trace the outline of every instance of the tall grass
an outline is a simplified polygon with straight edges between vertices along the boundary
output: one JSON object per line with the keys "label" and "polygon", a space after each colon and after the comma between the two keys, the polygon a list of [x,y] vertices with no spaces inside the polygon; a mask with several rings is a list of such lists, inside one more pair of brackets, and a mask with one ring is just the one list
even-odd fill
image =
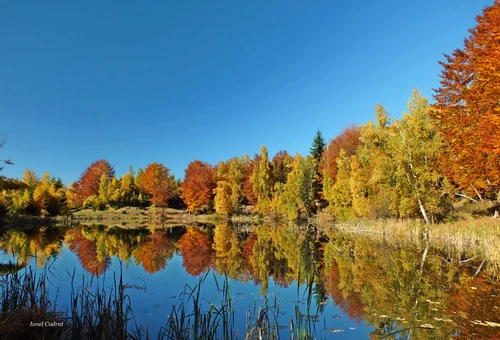
{"label": "tall grass", "polygon": [[[237,328],[242,324],[236,310],[235,299],[231,294],[229,281],[226,275],[221,283],[212,273],[216,288],[212,300],[208,301],[201,298],[202,287],[210,273],[203,275],[194,287],[186,285],[182,295],[183,299],[173,306],[172,311],[168,318],[167,325],[160,330],[159,339],[279,339],[278,324],[279,307],[276,298],[271,305],[267,296],[262,305],[258,307],[255,299],[253,311],[249,308],[246,313],[244,321],[244,329]],[[221,301],[216,304],[216,300]]]}
{"label": "tall grass", "polygon": [[122,283],[121,272],[118,279],[114,273],[113,286],[109,289],[104,287],[105,278],[101,280],[93,277],[87,282],[82,277],[82,286],[77,286],[75,279],[75,272],[72,273],[70,309],[63,312],[57,308],[57,304],[52,299],[48,288],[50,267],[46,266],[42,272],[37,274],[29,265],[23,270],[2,276],[0,280],[0,301],[1,305],[0,320],[0,338],[5,339],[105,339],[117,340],[141,338],[144,333],[136,324],[134,328],[129,324],[133,317],[129,296],[125,292],[126,286]]}
{"label": "tall grass", "polygon": [[113,274],[113,285],[109,290],[104,287],[105,279],[100,280],[94,276],[91,277],[89,282],[85,282],[85,276],[82,276],[82,282],[81,286],[76,286],[75,274],[73,270],[71,283],[70,312],[68,320],[71,338],[80,339],[114,339],[118,340],[133,339],[139,339],[143,331],[135,324],[133,328],[128,323],[134,319],[130,298],[125,292],[126,288],[122,280],[122,273],[120,268],[120,275],[118,279],[115,271]]}
{"label": "tall grass", "polygon": [[[105,278],[92,277],[86,280],[84,276],[79,284],[74,271],[70,273],[71,279],[70,303],[64,312],[59,309],[49,293],[49,278],[50,268],[46,266],[42,273],[37,273],[29,266],[22,270],[2,276],[0,280],[0,294],[0,339],[101,339],[106,340],[149,339],[149,333],[135,323],[130,298],[126,293],[127,285],[122,282],[122,273],[114,273],[111,287],[105,286]],[[313,276],[308,280],[306,288],[301,297],[297,289],[298,298],[306,299],[306,311],[302,310],[296,304],[294,317],[290,317],[290,324],[280,325],[285,319],[280,317],[280,302],[276,296],[266,296],[262,304],[258,305],[256,299],[253,306],[238,314],[235,298],[231,293],[230,285],[227,275],[221,280],[209,271],[194,286],[186,285],[179,301],[174,305],[165,325],[159,330],[158,339],[235,339],[279,339],[283,336],[281,330],[289,329],[289,338],[300,340],[318,338],[315,334],[318,321],[317,311],[311,314],[313,290]],[[215,281],[216,288],[210,301],[202,297],[202,289],[211,275]],[[52,322],[53,327],[30,326],[39,323]]]}
{"label": "tall grass", "polygon": [[45,321],[64,322],[63,314],[58,312],[56,304],[51,301],[47,284],[47,277],[45,271],[42,275],[38,275],[31,267],[26,267],[22,273],[17,271],[3,276],[0,282],[0,302],[1,306],[0,315],[0,336],[4,339],[56,339],[64,335],[63,330],[59,327],[33,327],[32,324],[44,323]]}
{"label": "tall grass", "polygon": [[[217,294],[212,297],[212,301],[201,300],[201,289],[210,274],[206,273],[193,288],[186,284],[182,300],[174,306],[165,327],[161,329],[159,339],[242,339],[246,340],[253,339],[278,339],[283,338],[284,329],[288,329],[288,336],[284,337],[296,340],[320,339],[315,325],[319,322],[318,309],[315,314],[311,313],[314,287],[314,276],[310,275],[304,292],[300,294],[300,287],[297,288],[297,297],[301,299],[306,298],[306,309],[302,311],[298,304],[295,305],[294,316],[290,316],[289,323],[280,325],[284,318],[280,319],[280,303],[277,296],[265,296],[262,304],[258,305],[256,297],[252,308],[248,308],[243,321],[237,313],[234,298],[230,292],[230,285],[226,275],[222,283],[218,282],[217,278],[213,275],[215,281]],[[217,296],[221,296],[220,302],[215,303]]]}
{"label": "tall grass", "polygon": [[475,217],[469,216],[461,220],[450,222],[428,225],[419,220],[398,220],[394,219],[380,220],[363,220],[339,223],[335,224],[335,229],[343,231],[369,235],[376,238],[381,238],[388,242],[400,244],[411,243],[419,245],[424,243],[436,248],[444,250],[457,257],[476,256],[483,258],[487,263],[488,270],[495,276],[500,275],[500,220],[490,217]]}

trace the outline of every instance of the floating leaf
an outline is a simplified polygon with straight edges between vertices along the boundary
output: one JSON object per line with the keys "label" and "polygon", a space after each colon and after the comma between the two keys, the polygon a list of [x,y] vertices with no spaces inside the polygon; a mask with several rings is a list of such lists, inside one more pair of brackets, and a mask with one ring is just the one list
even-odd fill
{"label": "floating leaf", "polygon": [[429,324],[423,324],[419,327],[429,329],[434,329],[435,327],[433,325]]}
{"label": "floating leaf", "polygon": [[428,300],[425,301],[428,302],[430,304],[440,304],[440,302],[438,301],[432,301],[428,299]]}

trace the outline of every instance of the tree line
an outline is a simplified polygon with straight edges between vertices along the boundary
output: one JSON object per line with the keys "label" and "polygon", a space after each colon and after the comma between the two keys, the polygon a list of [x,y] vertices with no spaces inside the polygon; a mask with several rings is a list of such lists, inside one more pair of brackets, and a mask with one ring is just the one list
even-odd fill
{"label": "tree line", "polygon": [[113,167],[105,160],[96,161],[85,170],[79,179],[66,188],[59,179],[46,174],[39,180],[31,170],[26,170],[22,180],[0,178],[0,204],[7,214],[27,214],[58,215],[71,209],[86,208],[101,209],[146,205],[183,207],[191,211],[214,212],[227,216],[252,212],[263,215],[273,214],[288,219],[306,218],[320,211],[329,211],[339,219],[360,218],[419,217],[429,224],[447,217],[457,196],[471,201],[500,200],[500,143],[497,138],[500,126],[500,2],[496,0],[493,5],[485,8],[461,49],[457,49],[442,62],[441,83],[434,96],[435,103],[430,105],[425,97],[415,90],[401,119],[392,119],[381,104],[375,107],[375,119],[362,126],[350,126],[327,144],[319,130],[314,138],[309,155],[291,155],[286,151],[280,151],[271,159],[265,146],[254,156],[238,156],[214,165],[196,159],[187,165],[183,181],[176,180],[167,167],[160,163],[152,163],[135,173],[132,169],[120,178],[116,177]]}

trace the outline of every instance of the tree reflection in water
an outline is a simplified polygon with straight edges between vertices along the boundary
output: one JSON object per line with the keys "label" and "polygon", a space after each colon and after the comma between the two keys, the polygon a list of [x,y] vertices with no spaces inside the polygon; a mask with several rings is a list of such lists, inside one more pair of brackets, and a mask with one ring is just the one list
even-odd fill
{"label": "tree reflection in water", "polygon": [[19,269],[27,264],[31,255],[36,254],[39,267],[62,254],[63,241],[76,256],[84,269],[94,275],[102,275],[109,267],[114,255],[127,265],[132,261],[143,268],[146,273],[153,274],[165,269],[173,256],[182,256],[184,271],[193,276],[199,276],[211,269],[232,279],[244,282],[251,281],[260,286],[262,294],[266,294],[271,279],[280,287],[286,287],[295,282],[312,284],[313,301],[321,314],[325,305],[331,303],[339,308],[351,319],[365,322],[374,328],[372,337],[393,336],[397,338],[407,337],[425,339],[461,337],[466,338],[499,338],[500,327],[496,327],[500,322],[500,285],[497,279],[483,270],[476,272],[483,259],[475,258],[469,261],[450,260],[447,253],[426,244],[394,244],[360,235],[350,235],[336,231],[321,233],[302,231],[294,225],[261,225],[250,228],[236,228],[227,222],[213,226],[193,226],[154,230],[140,229],[131,230],[102,226],[91,226],[70,229],[58,228],[43,228],[36,230],[9,230],[0,235],[0,251],[17,257],[17,262],[10,265],[4,263],[5,272]]}

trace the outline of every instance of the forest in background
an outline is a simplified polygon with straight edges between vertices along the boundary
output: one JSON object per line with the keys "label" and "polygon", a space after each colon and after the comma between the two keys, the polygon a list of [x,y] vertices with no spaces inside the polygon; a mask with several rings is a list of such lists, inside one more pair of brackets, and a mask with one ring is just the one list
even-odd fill
{"label": "forest in background", "polygon": [[0,177],[0,213],[6,215],[29,215],[52,216],[70,213],[76,209],[87,208],[98,210],[128,206],[144,207],[149,206],[181,208],[201,213],[214,212],[226,216],[254,213],[263,216],[271,214],[290,220],[310,217],[320,211],[331,213],[339,220],[359,218],[421,218],[428,224],[453,218],[452,211],[458,200],[500,202],[500,143],[498,139],[500,126],[500,2],[496,1],[492,6],[486,7],[461,49],[457,49],[442,62],[441,84],[434,94],[435,104],[429,105],[428,100],[415,89],[408,103],[408,109],[400,119],[391,118],[381,104],[375,107],[375,119],[361,126],[350,126],[327,144],[319,130],[314,138],[309,155],[291,154],[280,150],[272,159],[263,145],[259,154],[238,156],[214,165],[196,159],[187,165],[183,182],[175,179],[166,166],[160,163],[151,163],[145,169],[131,170],[118,179],[112,166],[105,160],[99,160],[91,164],[76,181],[65,187],[61,180],[47,173],[40,179],[31,170],[26,170],[22,179]]}

